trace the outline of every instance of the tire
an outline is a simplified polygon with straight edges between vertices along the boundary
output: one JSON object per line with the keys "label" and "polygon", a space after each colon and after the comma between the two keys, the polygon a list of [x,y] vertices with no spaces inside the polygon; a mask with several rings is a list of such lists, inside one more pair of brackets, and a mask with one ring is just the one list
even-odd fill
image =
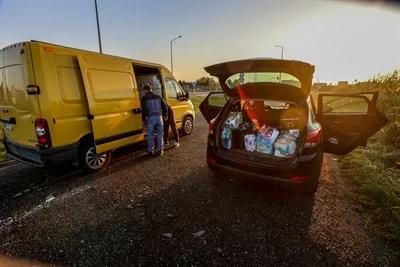
{"label": "tire", "polygon": [[80,161],[80,164],[83,169],[88,172],[95,172],[100,170],[109,165],[111,158],[111,153],[109,152],[105,152],[100,154],[96,154],[96,150],[94,145],[90,145],[86,144],[87,145],[83,145],[82,150],[81,148],[79,157]]}
{"label": "tire", "polygon": [[192,117],[188,116],[186,116],[182,124],[182,131],[183,135],[190,135],[192,133],[194,125],[194,121]]}

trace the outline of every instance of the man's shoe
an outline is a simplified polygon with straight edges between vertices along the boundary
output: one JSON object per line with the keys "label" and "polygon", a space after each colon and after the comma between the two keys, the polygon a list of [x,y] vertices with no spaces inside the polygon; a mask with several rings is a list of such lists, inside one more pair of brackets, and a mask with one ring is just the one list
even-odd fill
{"label": "man's shoe", "polygon": [[179,142],[175,142],[174,147],[175,148],[179,147],[180,145],[180,143]]}
{"label": "man's shoe", "polygon": [[147,156],[153,157],[151,156],[153,156],[153,152],[147,152]]}
{"label": "man's shoe", "polygon": [[157,156],[162,156],[164,153],[164,151],[157,151],[155,155],[155,156],[159,157]]}

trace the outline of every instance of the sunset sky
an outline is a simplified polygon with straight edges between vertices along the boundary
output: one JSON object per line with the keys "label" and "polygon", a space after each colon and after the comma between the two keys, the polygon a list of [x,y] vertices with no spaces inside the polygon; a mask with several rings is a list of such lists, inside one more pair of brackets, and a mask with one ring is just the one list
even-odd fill
{"label": "sunset sky", "polygon": [[[161,0],[157,1],[133,0],[98,0],[104,53],[117,55],[161,63],[170,68],[170,58],[169,41],[182,33],[183,37],[174,43],[174,74],[178,80],[193,80],[206,74],[202,67],[223,61],[253,57],[280,57],[280,50],[275,44],[284,45],[284,58],[304,60],[316,65],[314,80],[332,82],[343,80],[367,79],[375,74],[389,72],[400,67],[400,6],[376,4],[365,4],[359,1],[350,3],[342,1],[273,1],[259,0],[235,1],[209,0],[195,1]],[[96,51],[98,47],[94,4],[94,0],[71,0],[65,1],[35,0],[0,0],[0,47],[25,40],[34,39]]]}

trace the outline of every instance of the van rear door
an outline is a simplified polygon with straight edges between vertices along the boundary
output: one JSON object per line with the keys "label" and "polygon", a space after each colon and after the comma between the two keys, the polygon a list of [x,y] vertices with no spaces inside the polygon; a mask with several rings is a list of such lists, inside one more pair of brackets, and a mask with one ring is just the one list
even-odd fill
{"label": "van rear door", "polygon": [[91,122],[97,153],[109,151],[144,139],[140,106],[140,99],[133,73],[133,68],[132,64],[129,60],[103,55],[83,54],[78,57],[79,63],[84,84],[90,113],[88,116]]}
{"label": "van rear door", "polygon": [[[20,145],[31,148],[35,148],[38,143],[35,128],[35,120],[41,117],[39,102],[38,97],[39,89],[36,85],[33,68],[30,45],[29,43],[19,43],[2,49],[2,55],[3,59],[0,64],[0,90],[0,124],[3,129],[6,140],[15,145]],[[11,149],[15,147],[11,145],[7,148],[12,152],[20,155]]]}

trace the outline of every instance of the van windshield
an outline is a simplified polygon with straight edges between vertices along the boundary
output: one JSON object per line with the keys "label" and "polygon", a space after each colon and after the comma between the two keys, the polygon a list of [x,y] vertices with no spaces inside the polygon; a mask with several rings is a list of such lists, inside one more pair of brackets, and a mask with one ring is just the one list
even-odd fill
{"label": "van windshield", "polygon": [[300,88],[301,88],[301,84],[299,80],[294,76],[287,73],[279,72],[246,72],[244,73],[238,73],[230,76],[225,82],[227,86],[231,89],[235,88],[237,85],[251,83],[268,82],[281,83],[286,84]]}

